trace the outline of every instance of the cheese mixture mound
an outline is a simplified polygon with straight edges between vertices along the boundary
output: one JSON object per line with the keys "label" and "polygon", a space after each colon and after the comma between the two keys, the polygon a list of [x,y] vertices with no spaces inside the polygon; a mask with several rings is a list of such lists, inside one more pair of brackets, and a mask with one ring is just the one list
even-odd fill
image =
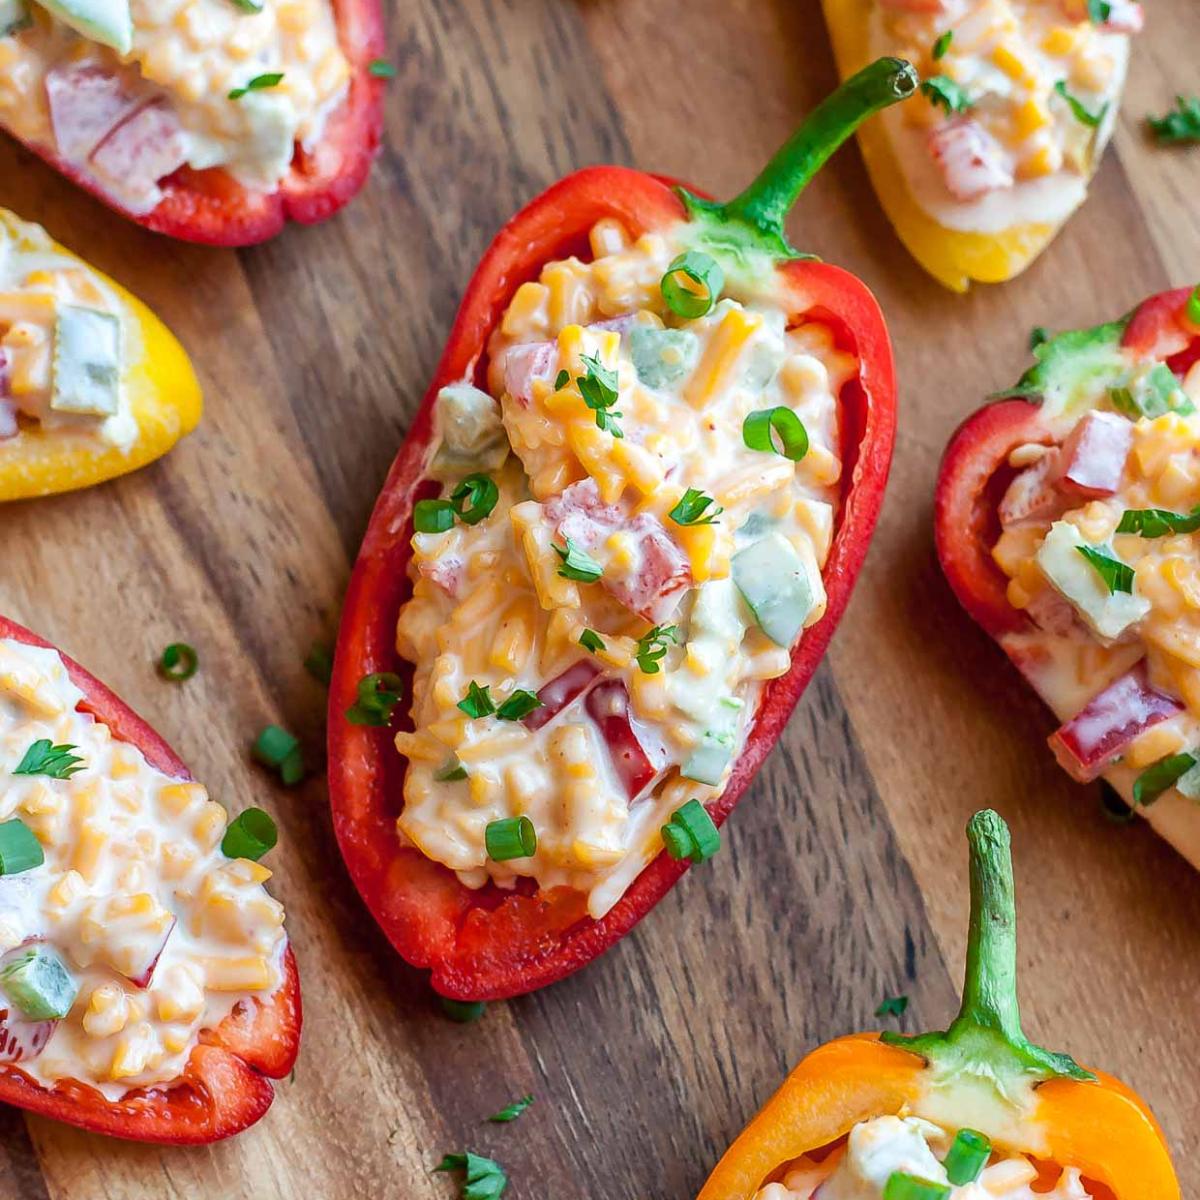
{"label": "cheese mixture mound", "polygon": [[998,233],[1020,223],[1060,223],[1083,201],[1094,167],[1113,130],[1129,57],[1130,36],[1142,29],[1143,11],[1133,0],[1111,0],[1104,22],[1094,23],[1084,0],[877,0],[871,27],[872,55],[895,54],[914,62],[926,82],[919,97],[882,115],[909,187],[918,204],[944,227],[965,232]]}
{"label": "cheese mixture mound", "polygon": [[781,1181],[769,1183],[755,1194],[754,1200],[882,1200],[889,1180],[898,1173],[945,1188],[944,1200],[1092,1200],[1078,1170],[1037,1164],[1024,1155],[994,1152],[974,1182],[959,1186],[950,1185],[943,1162],[956,1135],[933,1123],[914,1117],[881,1116],[854,1126],[844,1144],[820,1159],[803,1157],[783,1170]]}
{"label": "cheese mixture mound", "polygon": [[141,357],[137,322],[119,297],[99,275],[56,247],[44,231],[0,211],[0,445],[20,437],[25,429],[42,428],[94,448],[97,442],[127,451],[138,436],[138,428],[123,380],[123,367]]}
{"label": "cheese mixture mound", "polygon": [[[0,638],[0,836],[4,873],[0,875],[0,1059],[48,1088],[60,1080],[82,1081],[116,1101],[129,1090],[178,1080],[203,1032],[214,1029],[241,1003],[269,1000],[283,982],[284,910],[262,886],[272,873],[255,861],[227,859],[220,849],[228,816],[200,784],[172,778],[150,765],[140,751],[78,708],[83,697],[57,652]],[[45,860],[30,867],[23,841]]]}
{"label": "cheese mixture mound", "polygon": [[340,48],[331,0],[261,0],[261,5],[215,0],[0,0],[0,127],[64,160],[125,209],[138,215],[153,210],[163,197],[158,183],[185,165],[197,169],[221,167],[248,188],[272,192],[288,173],[297,144],[311,150],[320,141],[327,119],[347,95],[351,69]]}
{"label": "cheese mixture mound", "polygon": [[[427,474],[441,484],[441,498],[418,505],[410,571],[415,590],[398,617],[397,646],[414,667],[413,730],[395,738],[408,763],[399,835],[470,885],[513,887],[521,876],[586,892],[590,914],[602,917],[664,846],[663,828],[685,804],[719,796],[753,726],[765,683],[789,671],[791,649],[825,610],[824,567],[838,514],[842,468],[838,394],[857,375],[858,363],[820,322],[793,323],[785,298],[726,289],[704,314],[686,320],[664,301],[661,282],[682,247],[682,229],[631,238],[616,222],[604,219],[591,232],[592,259],[555,261],[517,291],[490,342],[486,379],[464,380],[438,395],[437,437]],[[525,824],[526,853],[489,849],[489,831],[497,825]]]}

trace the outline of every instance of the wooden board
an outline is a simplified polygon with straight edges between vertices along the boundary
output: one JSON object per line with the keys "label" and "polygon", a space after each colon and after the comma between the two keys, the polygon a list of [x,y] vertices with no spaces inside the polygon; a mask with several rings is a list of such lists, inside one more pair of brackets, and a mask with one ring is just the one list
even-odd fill
{"label": "wooden board", "polygon": [[[460,1029],[437,1014],[422,976],[402,965],[364,914],[334,848],[323,783],[281,792],[247,761],[247,740],[268,720],[296,729],[319,759],[325,697],[300,666],[311,640],[333,635],[341,593],[378,485],[436,360],[463,285],[486,242],[514,209],[567,169],[597,160],[636,163],[731,195],[835,79],[817,0],[459,0],[404,0],[389,15],[399,74],[388,92],[387,148],[363,197],[339,219],[239,254],[179,246],[125,224],[7,143],[0,145],[0,203],[44,224],[155,305],[194,353],[209,401],[203,429],[161,464],[107,488],[0,511],[0,609],[60,643],[153,720],[224,802],[269,807],[283,830],[272,864],[302,968],[307,1024],[299,1068],[262,1124],[225,1146],[183,1151],[129,1146],[0,1110],[0,1200],[178,1197],[426,1200],[454,1192],[431,1168],[446,1150],[491,1152],[511,1170],[513,1200],[683,1200],[794,1060],[822,1039],[878,1024],[871,1013],[884,994],[909,993],[908,1030],[945,1023],[954,1004],[965,931],[965,819],[979,805],[996,805],[1012,823],[1018,859],[1026,1026],[1041,1042],[1117,1072],[1152,1100],[1176,1151],[1186,1195],[1200,1190],[1200,1049],[1194,1036],[1200,981],[1200,879],[1143,826],[1118,830],[1099,816],[1095,792],[1066,783],[1043,744],[1049,720],[991,644],[956,606],[933,558],[930,518],[936,460],[955,423],[1023,367],[1029,327],[1090,325],[1200,271],[1200,152],[1163,152],[1146,143],[1140,117],[1197,86],[1190,47],[1200,43],[1200,9],[1193,0],[1155,0],[1136,53],[1124,118],[1089,202],[1048,254],[1017,283],[956,299],[925,278],[889,232],[854,149],[843,151],[798,206],[793,240],[862,274],[878,293],[892,323],[903,384],[901,430],[889,498],[854,604],[786,736],[731,824],[724,853],[690,877],[616,950],[572,980]],[[159,684],[151,660],[181,636],[200,647],[204,671],[184,688]],[[539,1102],[516,1126],[483,1126],[484,1116],[528,1090]]]}

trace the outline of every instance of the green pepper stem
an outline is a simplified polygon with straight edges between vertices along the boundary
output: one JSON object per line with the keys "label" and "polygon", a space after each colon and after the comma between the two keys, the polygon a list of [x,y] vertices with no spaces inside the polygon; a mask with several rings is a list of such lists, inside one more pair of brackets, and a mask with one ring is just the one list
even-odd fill
{"label": "green pepper stem", "polygon": [[948,1030],[909,1037],[885,1032],[882,1040],[922,1055],[937,1070],[951,1076],[965,1072],[994,1079],[1005,1097],[1015,1095],[1017,1081],[1035,1082],[1058,1076],[1087,1081],[1096,1078],[1066,1055],[1047,1051],[1029,1042],[1021,1028],[1017,988],[1016,921],[1015,892],[1009,829],[996,812],[986,809],[973,815],[967,828],[970,851],[970,916],[965,976],[960,1011]]}
{"label": "green pepper stem", "polygon": [[785,220],[802,191],[835,151],[853,134],[862,122],[875,113],[914,94],[920,81],[912,64],[897,58],[880,58],[844,82],[809,114],[806,120],[773,157],[759,176],[739,195],[725,204],[703,201],[684,192],[684,198],[694,218],[702,212],[712,223],[741,225],[749,236],[736,239],[755,244],[775,257],[798,257],[797,253],[788,243],[784,234]]}

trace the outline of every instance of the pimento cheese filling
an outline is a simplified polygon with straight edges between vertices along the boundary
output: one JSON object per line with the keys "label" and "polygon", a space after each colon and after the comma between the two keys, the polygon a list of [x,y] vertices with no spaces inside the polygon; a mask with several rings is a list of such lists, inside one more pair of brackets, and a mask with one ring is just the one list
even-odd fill
{"label": "pimento cheese filling", "polygon": [[926,81],[918,98],[882,116],[915,202],[945,227],[961,231],[997,234],[1017,224],[1059,224],[1083,201],[1095,164],[1112,133],[1128,64],[1130,35],[1143,28],[1142,8],[1133,0],[1111,0],[1104,21],[1093,23],[1085,0],[876,0],[870,36],[873,54],[898,54],[913,61]]}
{"label": "pimento cheese filling", "polygon": [[[200,784],[170,778],[78,706],[83,698],[56,652],[0,639],[0,825],[20,820],[40,843],[45,862],[21,873],[0,875],[0,1062],[50,1088],[59,1080],[83,1081],[114,1101],[131,1089],[177,1081],[203,1032],[216,1028],[241,1002],[269,999],[282,982],[284,908],[263,889],[270,872],[255,861],[226,859],[220,848],[228,816]],[[32,950],[66,967],[61,987],[78,989],[65,1017],[35,1021],[21,1011],[9,968]],[[69,748],[78,768],[28,774],[28,766],[46,762],[35,746],[42,741]]]}
{"label": "pimento cheese filling", "polygon": [[1051,445],[1031,444],[1018,448],[1009,460],[1019,469],[999,507],[1001,530],[992,558],[1009,578],[1007,600],[1031,618],[1027,629],[1004,635],[1005,648],[1063,723],[1050,742],[1062,765],[1081,782],[1104,776],[1156,823],[1170,821],[1172,840],[1200,865],[1194,802],[1200,798],[1200,518],[1200,413],[1200,363],[1178,376],[1165,361],[1121,348],[1112,327],[1101,327],[1061,369],[1069,387],[1052,386],[1042,408]]}
{"label": "pimento cheese filling", "polygon": [[346,96],[351,70],[340,48],[331,0],[263,0],[256,11],[233,0],[99,0],[82,8],[106,11],[107,23],[99,28],[71,16],[76,0],[41,4],[33,0],[0,0],[0,125],[25,142],[44,148],[76,169],[127,210],[139,215],[153,210],[163,197],[158,183],[185,165],[197,169],[222,167],[246,187],[272,192],[288,173],[297,144],[312,150],[321,138],[327,118]]}
{"label": "pimento cheese filling", "polygon": [[139,431],[124,384],[123,366],[140,358],[138,323],[116,292],[95,272],[57,248],[44,230],[0,211],[0,447],[35,427],[95,448],[97,442],[129,450]]}
{"label": "pimento cheese filling", "polygon": [[[632,238],[615,221],[603,220],[591,232],[592,259],[555,261],[517,291],[490,342],[486,393],[466,380],[438,396],[438,438],[427,473],[442,484],[442,500],[471,515],[478,496],[463,482],[470,472],[493,481],[495,502],[474,524],[456,515],[442,530],[413,536],[413,595],[399,613],[397,649],[415,665],[411,731],[398,734],[395,745],[408,760],[399,835],[473,887],[514,887],[520,876],[585,892],[592,916],[606,913],[664,846],[663,827],[686,802],[718,796],[752,728],[764,684],[788,672],[792,646],[826,608],[821,571],[829,552],[840,496],[839,392],[857,373],[857,362],[820,322],[795,323],[780,297],[726,290],[706,314],[685,320],[664,301],[660,281],[683,247],[680,229]],[[746,418],[777,409],[807,433],[807,452],[745,439]],[[488,827],[526,817],[536,832],[536,852],[497,860],[488,850]]]}
{"label": "pimento cheese filling", "polygon": [[856,1124],[843,1144],[821,1158],[805,1156],[785,1168],[779,1181],[767,1184],[756,1193],[754,1200],[882,1200],[889,1181],[897,1173],[945,1188],[945,1200],[1092,1200],[1078,1170],[1036,1163],[1023,1154],[994,1151],[974,1181],[958,1186],[949,1181],[944,1163],[956,1134],[924,1119],[887,1115]]}

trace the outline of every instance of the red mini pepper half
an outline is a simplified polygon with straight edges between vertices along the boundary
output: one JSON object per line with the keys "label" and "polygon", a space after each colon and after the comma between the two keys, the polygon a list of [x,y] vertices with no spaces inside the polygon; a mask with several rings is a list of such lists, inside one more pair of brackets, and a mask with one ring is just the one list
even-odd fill
{"label": "red mini pepper half", "polygon": [[536,278],[545,264],[573,254],[587,257],[587,233],[601,218],[615,218],[634,236],[690,220],[704,250],[733,264],[764,263],[793,306],[794,320],[811,317],[831,325],[842,348],[858,356],[860,373],[842,392],[842,428],[846,459],[841,510],[824,574],[827,614],[798,642],[789,673],[767,685],[752,732],[725,790],[708,811],[718,825],[727,817],[775,742],[813,673],[845,608],[878,515],[892,452],[896,414],[893,358],[883,316],[866,286],[846,271],[797,254],[783,238],[783,220],[809,179],[865,117],[913,92],[917,81],[910,65],[891,58],[870,66],[818,107],[747,191],[726,206],[703,200],[665,179],[621,167],[586,168],[557,183],[517,214],[493,241],[469,286],[440,365],[384,486],[367,531],[346,597],[330,694],[329,771],[335,829],[350,873],[373,915],[401,955],[416,966],[431,968],[434,989],[460,999],[495,999],[521,994],[557,981],[586,964],[628,932],[678,880],[686,866],[660,853],[602,920],[588,917],[582,894],[566,889],[469,890],[449,870],[398,841],[396,830],[405,767],[388,730],[349,723],[345,716],[361,679],[370,673],[404,671],[395,649],[396,614],[412,590],[406,569],[411,552],[412,516],[432,442],[434,402],[441,387],[467,377],[486,387],[488,339],[520,284]]}
{"label": "red mini pepper half", "polygon": [[[287,1077],[297,1058],[302,1021],[299,975],[290,945],[285,952],[284,979],[268,1005],[253,1001],[240,1005],[215,1029],[203,1034],[189,1059],[181,1080],[172,1086],[132,1090],[120,1101],[110,1101],[90,1086],[64,1081],[52,1089],[41,1087],[15,1065],[0,1065],[0,1101],[94,1132],[130,1140],[168,1144],[208,1144],[236,1134],[258,1121],[270,1106],[275,1095],[269,1080]],[[181,781],[192,779],[187,769],[165,741],[111,691],[66,655],[61,655],[72,681],[85,694],[84,709],[109,728],[114,737],[137,747],[153,767]],[[54,648],[21,626],[0,616],[0,637],[44,648]]]}
{"label": "red mini pepper half", "polygon": [[289,220],[307,225],[320,222],[334,214],[362,189],[381,140],[383,79],[370,72],[370,65],[385,52],[381,0],[331,0],[341,48],[351,68],[349,91],[339,108],[329,117],[320,143],[309,152],[297,145],[289,174],[273,192],[250,190],[219,168],[199,171],[184,167],[159,184],[165,196],[149,214],[130,214],[92,181],[46,146],[33,144],[28,147],[64,175],[109,206],[151,230],[186,241],[219,246],[242,246],[262,242],[279,234]]}

